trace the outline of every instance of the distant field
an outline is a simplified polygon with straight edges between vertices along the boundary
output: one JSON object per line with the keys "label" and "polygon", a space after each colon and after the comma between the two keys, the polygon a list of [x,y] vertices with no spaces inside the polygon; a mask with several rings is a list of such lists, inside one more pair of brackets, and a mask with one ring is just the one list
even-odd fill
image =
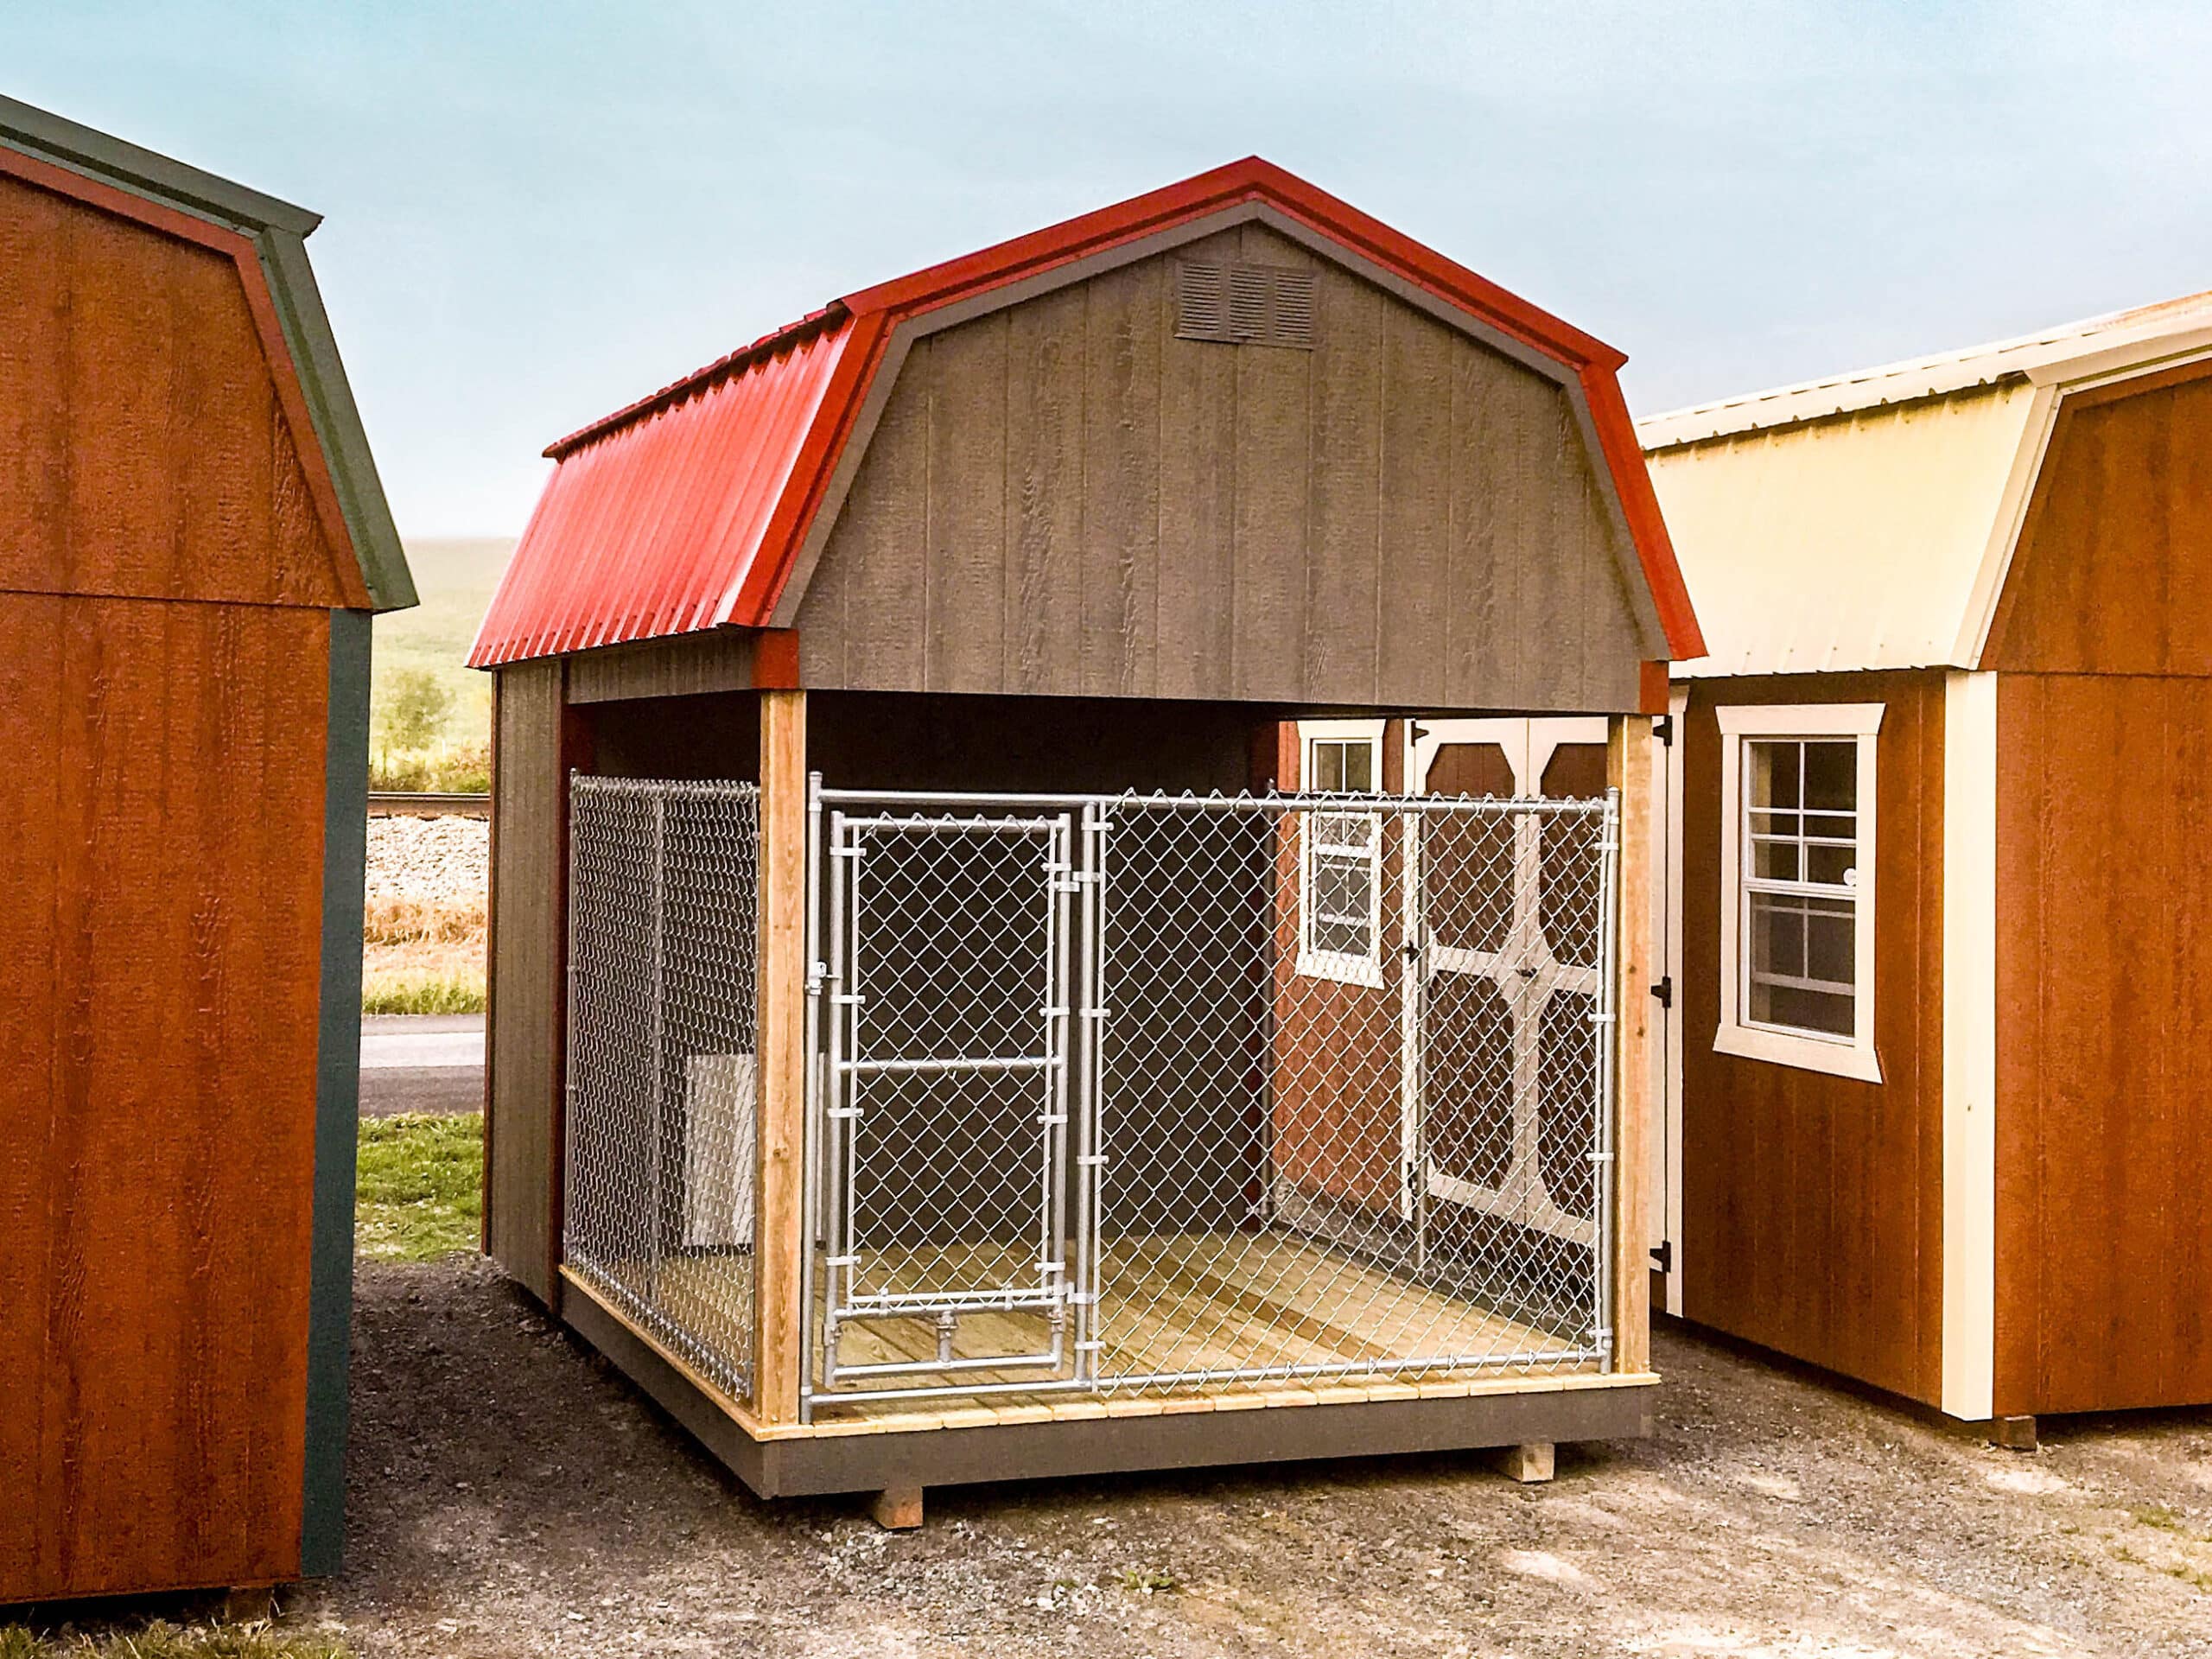
{"label": "distant field", "polygon": [[435,673],[454,694],[454,709],[448,737],[457,743],[486,741],[489,734],[490,683],[488,677],[462,666],[468,649],[515,543],[512,537],[410,540],[404,547],[421,601],[419,607],[377,618],[374,634],[372,697],[380,694],[395,671],[418,668]]}

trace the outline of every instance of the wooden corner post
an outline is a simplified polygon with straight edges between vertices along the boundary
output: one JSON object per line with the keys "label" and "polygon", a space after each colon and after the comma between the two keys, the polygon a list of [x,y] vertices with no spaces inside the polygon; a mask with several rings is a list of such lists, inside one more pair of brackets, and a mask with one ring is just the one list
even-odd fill
{"label": "wooden corner post", "polygon": [[759,936],[758,988],[760,1119],[757,1140],[754,1412],[766,1423],[797,1421],[801,1369],[801,1262],[804,1240],[804,1148],[806,1067],[804,1046],[806,899],[806,702],[804,690],[771,690],[760,691]]}
{"label": "wooden corner post", "polygon": [[1609,722],[1608,783],[1620,792],[1617,904],[1618,1017],[1615,1029],[1614,1230],[1611,1277],[1614,1367],[1623,1373],[1650,1370],[1648,1135],[1649,1132],[1651,969],[1652,829],[1649,785],[1651,729],[1649,717],[1626,715]]}

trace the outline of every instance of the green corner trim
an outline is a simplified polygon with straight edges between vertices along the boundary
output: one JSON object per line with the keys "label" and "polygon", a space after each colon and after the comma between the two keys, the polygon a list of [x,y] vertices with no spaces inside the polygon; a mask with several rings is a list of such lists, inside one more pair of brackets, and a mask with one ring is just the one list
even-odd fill
{"label": "green corner trim", "polygon": [[321,1576],[336,1572],[342,1561],[358,1114],[371,633],[368,614],[337,609],[330,613],[323,901],[302,1556],[302,1573]]}

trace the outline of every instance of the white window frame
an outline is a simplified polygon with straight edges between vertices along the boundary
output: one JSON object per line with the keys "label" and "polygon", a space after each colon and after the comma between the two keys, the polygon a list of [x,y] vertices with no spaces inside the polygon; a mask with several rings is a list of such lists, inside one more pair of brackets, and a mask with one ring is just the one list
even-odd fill
{"label": "white window frame", "polygon": [[[1723,705],[1715,709],[1722,740],[1719,1021],[1713,1042],[1714,1052],[1873,1083],[1883,1081],[1874,1043],[1877,831],[1877,739],[1886,705],[1878,703]],[[1752,1023],[1745,1018],[1750,910],[1742,880],[1742,842],[1746,817],[1743,758],[1747,740],[1831,740],[1846,737],[1856,740],[1857,878],[1854,886],[1854,1033],[1848,1038]]]}
{"label": "white window frame", "polygon": [[[1300,813],[1299,939],[1295,970],[1300,976],[1380,988],[1383,986],[1382,913],[1383,813],[1369,813],[1369,951],[1364,954],[1319,950],[1313,948],[1313,866],[1317,849],[1313,834],[1316,814],[1309,810]],[[1370,776],[1378,797],[1382,791],[1385,720],[1330,720],[1298,722],[1300,792],[1308,792],[1314,772],[1313,749],[1317,742],[1363,742],[1370,748]]]}

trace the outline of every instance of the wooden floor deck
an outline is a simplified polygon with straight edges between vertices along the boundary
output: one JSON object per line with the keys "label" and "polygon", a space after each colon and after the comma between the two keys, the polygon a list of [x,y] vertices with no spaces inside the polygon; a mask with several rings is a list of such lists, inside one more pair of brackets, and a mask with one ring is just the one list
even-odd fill
{"label": "wooden floor deck", "polygon": [[[1406,1398],[1456,1380],[1591,1373],[1576,1341],[1303,1239],[1279,1234],[1192,1233],[1123,1240],[1101,1261],[1097,1375],[1114,1381],[1109,1402],[1159,1409],[1230,1395],[1261,1397],[1287,1389],[1325,1388],[1339,1398],[1363,1390]],[[1064,1415],[1071,1405],[1096,1404],[1090,1393],[1038,1386],[1073,1376],[1074,1321],[1067,1323],[1060,1362],[941,1371],[935,1320],[911,1316],[849,1319],[840,1336],[841,1367],[901,1363],[924,1370],[840,1380],[852,1389],[945,1389],[925,1399],[839,1402],[834,1390],[816,1395],[817,1423],[902,1427],[951,1413],[975,1419]],[[693,1331],[730,1330],[730,1310],[750,1302],[750,1262],[741,1256],[692,1256],[661,1264],[658,1302],[671,1319]],[[917,1253],[868,1277],[866,1289],[916,1291],[951,1284],[1020,1282],[1014,1263],[1032,1253],[950,1248]],[[1052,1344],[1052,1323],[1041,1310],[964,1313],[957,1322],[953,1355],[967,1361],[1046,1351]],[[816,1330],[823,1330],[823,1273],[817,1268]]]}

